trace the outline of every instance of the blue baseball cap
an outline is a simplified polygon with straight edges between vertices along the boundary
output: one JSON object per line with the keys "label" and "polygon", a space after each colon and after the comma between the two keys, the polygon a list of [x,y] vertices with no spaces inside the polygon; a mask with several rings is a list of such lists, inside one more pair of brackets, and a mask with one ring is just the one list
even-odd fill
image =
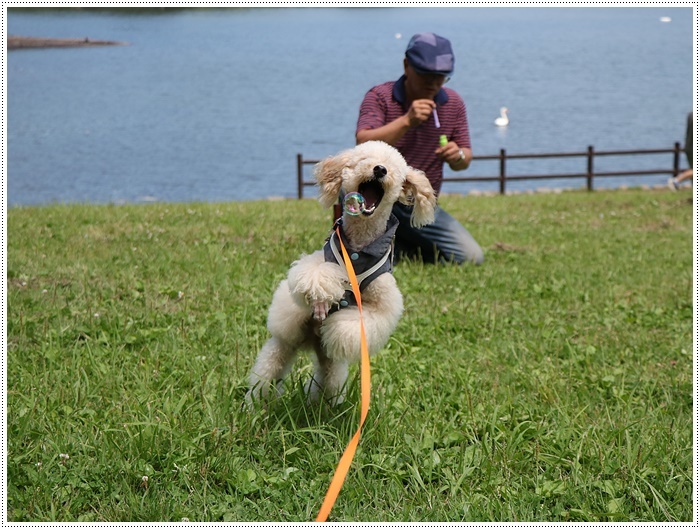
{"label": "blue baseball cap", "polygon": [[432,33],[427,32],[417,34],[412,37],[407,47],[405,55],[409,63],[418,73],[425,74],[435,74],[449,76],[453,73],[454,67],[454,56],[450,41],[445,38]]}

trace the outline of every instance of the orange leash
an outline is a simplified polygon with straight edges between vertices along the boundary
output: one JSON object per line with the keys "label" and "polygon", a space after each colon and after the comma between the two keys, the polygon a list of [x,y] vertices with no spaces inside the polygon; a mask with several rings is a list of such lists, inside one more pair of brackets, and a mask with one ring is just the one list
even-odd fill
{"label": "orange leash", "polygon": [[361,360],[361,415],[358,429],[348,444],[339,462],[323,503],[315,521],[325,523],[335,502],[349,470],[350,465],[354,457],[359,441],[362,428],[368,413],[370,401],[370,363],[362,312],[362,306],[359,285],[350,259],[340,236],[339,228],[335,228],[337,234],[350,282],[357,302],[360,318]]}

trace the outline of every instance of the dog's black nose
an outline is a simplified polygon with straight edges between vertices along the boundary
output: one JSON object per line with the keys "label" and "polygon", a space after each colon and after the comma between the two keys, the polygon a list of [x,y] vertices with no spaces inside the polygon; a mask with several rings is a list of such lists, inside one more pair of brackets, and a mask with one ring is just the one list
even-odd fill
{"label": "dog's black nose", "polygon": [[384,166],[380,165],[378,165],[374,167],[373,171],[375,178],[380,179],[387,175],[387,170]]}

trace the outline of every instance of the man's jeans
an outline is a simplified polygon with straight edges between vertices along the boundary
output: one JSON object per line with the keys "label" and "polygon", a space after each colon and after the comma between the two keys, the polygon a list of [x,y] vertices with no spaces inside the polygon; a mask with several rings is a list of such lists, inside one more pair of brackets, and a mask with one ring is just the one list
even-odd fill
{"label": "man's jeans", "polygon": [[415,258],[420,257],[425,263],[454,262],[458,264],[469,262],[479,265],[483,262],[484,257],[482,249],[467,230],[455,219],[438,205],[435,210],[435,222],[421,228],[414,228],[410,226],[411,207],[396,203],[393,208],[393,212],[399,220],[395,241],[395,262],[404,257]]}

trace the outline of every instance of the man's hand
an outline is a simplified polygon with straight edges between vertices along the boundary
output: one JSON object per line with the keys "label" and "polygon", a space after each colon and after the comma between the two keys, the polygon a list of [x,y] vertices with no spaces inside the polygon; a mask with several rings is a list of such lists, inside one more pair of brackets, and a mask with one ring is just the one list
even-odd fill
{"label": "man's hand", "polygon": [[[446,145],[438,147],[435,152],[438,158],[448,163],[452,169],[457,170],[467,169],[471,161],[471,150],[461,148],[454,142],[448,142]],[[465,154],[463,159],[460,153],[460,150]]]}
{"label": "man's hand", "polygon": [[433,111],[436,107],[435,101],[428,99],[418,99],[413,101],[406,115],[408,119],[410,127],[416,127],[429,119]]}
{"label": "man's hand", "polygon": [[435,152],[438,158],[446,162],[451,165],[455,164],[461,160],[461,157],[459,153],[460,148],[456,143],[451,141],[444,145],[437,148]]}

